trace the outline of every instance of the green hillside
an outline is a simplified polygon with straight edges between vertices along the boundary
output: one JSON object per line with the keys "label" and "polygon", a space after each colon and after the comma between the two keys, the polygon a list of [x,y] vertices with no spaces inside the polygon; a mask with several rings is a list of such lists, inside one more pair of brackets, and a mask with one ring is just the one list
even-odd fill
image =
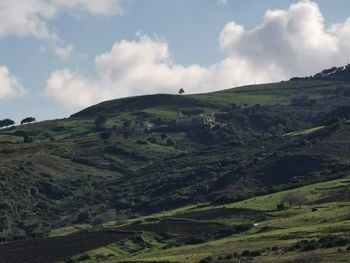
{"label": "green hillside", "polygon": [[[350,126],[350,84],[341,80],[309,78],[271,84],[249,86],[211,93],[185,96],[161,94],[120,99],[104,102],[81,111],[66,119],[39,122],[0,130],[0,241],[18,241],[0,245],[1,262],[25,262],[24,257],[36,255],[30,262],[80,261],[85,262],[211,262],[237,262],[245,250],[244,258],[252,258],[257,262],[291,262],[290,258],[317,251],[328,263],[336,254],[340,262],[346,262],[348,254],[346,240],[349,220]],[[284,191],[300,192],[308,200],[300,208],[296,206],[276,209]],[[40,252],[54,248],[58,248],[52,252],[48,258],[42,258]],[[102,229],[98,227],[97,218],[105,225]],[[298,241],[315,239],[312,244]],[[315,247],[309,251],[304,251],[304,246]],[[93,221],[98,229],[90,230]],[[81,246],[77,244],[82,238],[86,241]],[[10,258],[14,253],[19,259]],[[40,248],[34,254],[31,249]],[[114,226],[116,221],[123,225]],[[17,255],[14,251],[23,251]]]}

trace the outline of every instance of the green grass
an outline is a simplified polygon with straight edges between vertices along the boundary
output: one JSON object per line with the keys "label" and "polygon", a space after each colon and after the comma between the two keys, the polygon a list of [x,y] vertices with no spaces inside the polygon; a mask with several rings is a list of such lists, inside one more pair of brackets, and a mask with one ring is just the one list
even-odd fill
{"label": "green grass", "polygon": [[325,126],[319,126],[321,127],[316,127],[300,131],[290,132],[292,133],[285,134],[285,136],[303,136],[311,134],[314,132],[321,130],[325,128]]}
{"label": "green grass", "polygon": [[231,104],[243,104],[254,105],[256,104],[267,105],[279,103],[280,104],[289,104],[292,98],[306,96],[310,98],[318,98],[335,90],[340,84],[336,82],[299,80],[299,81],[284,82],[269,84],[254,85],[225,90],[212,93],[195,95],[189,95],[192,97],[207,103],[224,105]]}
{"label": "green grass", "polygon": [[[137,221],[145,221],[150,218],[157,219],[168,218],[182,213],[215,209],[220,208],[247,208],[261,211],[267,217],[262,221],[254,221],[254,219],[240,218],[229,218],[225,219],[225,224],[237,224],[237,222],[248,222],[256,224],[253,228],[247,232],[232,235],[218,240],[196,245],[184,245],[180,247],[165,248],[166,240],[162,243],[154,239],[153,233],[144,233],[141,243],[148,244],[146,249],[130,240],[122,244],[109,246],[87,252],[92,258],[90,262],[95,262],[97,255],[109,255],[105,262],[116,262],[120,260],[137,261],[163,261],[190,263],[195,263],[208,256],[217,256],[235,252],[240,253],[247,249],[252,251],[277,246],[279,251],[272,253],[265,252],[260,258],[258,262],[287,262],[292,257],[298,258],[300,252],[295,251],[284,253],[281,249],[285,247],[289,247],[299,240],[317,238],[329,235],[349,237],[350,229],[350,201],[338,202],[330,202],[317,205],[313,203],[327,195],[332,191],[346,187],[350,187],[350,177],[304,186],[299,188],[258,197],[220,206],[190,206],[129,220],[128,224]],[[294,207],[280,211],[276,210],[276,206],[284,194],[294,191],[308,197],[309,203],[300,208]],[[337,255],[341,260],[346,259],[346,252],[340,252],[335,248],[331,248],[314,251],[323,256],[325,260],[331,260],[333,255]],[[103,228],[113,228],[114,222],[109,222]],[[318,210],[312,211],[312,207]],[[137,254],[131,251],[138,251]],[[66,233],[70,232],[67,228]]]}

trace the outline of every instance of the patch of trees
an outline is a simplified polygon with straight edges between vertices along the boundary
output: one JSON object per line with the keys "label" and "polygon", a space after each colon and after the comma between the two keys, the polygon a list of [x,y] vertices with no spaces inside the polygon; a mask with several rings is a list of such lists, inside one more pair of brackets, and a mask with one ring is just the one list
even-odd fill
{"label": "patch of trees", "polygon": [[128,216],[124,211],[117,212],[116,210],[111,210],[107,212],[96,216],[92,219],[91,224],[94,228],[102,227],[103,224],[110,221],[116,221],[116,223],[117,225],[124,224],[126,223],[129,217]]}
{"label": "patch of trees", "polygon": [[13,120],[9,119],[4,119],[0,121],[0,128],[8,127],[14,125],[15,123]]}
{"label": "patch of trees", "polygon": [[296,205],[297,206],[300,208],[302,208],[300,207],[308,202],[308,200],[306,197],[299,193],[295,192],[290,192],[286,194],[282,196],[282,197],[279,204],[279,209],[283,208],[285,204],[287,204],[289,208]]}
{"label": "patch of trees", "polygon": [[290,250],[307,251],[312,251],[319,248],[329,248],[345,246],[350,243],[350,238],[341,237],[333,236],[326,236],[318,239],[318,240],[314,239],[310,240],[304,240],[298,241],[295,245],[290,248]]}

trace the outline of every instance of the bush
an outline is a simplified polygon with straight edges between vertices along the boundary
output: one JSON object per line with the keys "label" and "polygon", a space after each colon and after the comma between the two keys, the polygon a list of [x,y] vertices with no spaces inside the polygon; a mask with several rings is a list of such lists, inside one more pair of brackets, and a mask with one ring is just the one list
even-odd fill
{"label": "bush", "polygon": [[207,257],[205,258],[200,260],[199,263],[207,263],[214,262],[212,260],[214,259],[211,257]]}
{"label": "bush", "polygon": [[277,208],[278,211],[284,210],[285,208],[284,204],[282,203],[278,203],[276,208]]}
{"label": "bush", "polygon": [[157,144],[158,142],[157,138],[151,137],[152,138],[147,138],[147,141],[153,144]]}
{"label": "bush", "polygon": [[240,224],[242,225],[238,225],[234,227],[235,233],[240,233],[248,231],[254,226],[250,224]]}
{"label": "bush", "polygon": [[172,139],[168,138],[170,139],[167,139],[166,144],[168,146],[176,146],[176,141]]}
{"label": "bush", "polygon": [[92,259],[91,258],[91,256],[87,254],[85,254],[81,256],[78,258],[78,261],[84,261]]}
{"label": "bush", "polygon": [[100,134],[100,138],[103,140],[109,139],[112,135],[112,133],[107,131],[104,131],[106,132],[103,132]]}
{"label": "bush", "polygon": [[95,217],[94,217],[91,223],[93,225],[91,226],[95,228],[99,227],[102,227],[102,224],[106,222],[106,220],[104,216],[103,215],[99,215]]}
{"label": "bush", "polygon": [[95,121],[94,123],[95,125],[96,130],[100,130],[104,129],[104,126],[107,120],[105,116],[98,116]]}
{"label": "bush", "polygon": [[261,252],[259,251],[252,251],[250,254],[251,257],[256,257],[261,256]]}
{"label": "bush", "polygon": [[83,211],[78,214],[75,222],[78,223],[82,223],[87,222],[91,219],[91,215],[89,211],[87,210],[85,210]]}
{"label": "bush", "polygon": [[25,135],[24,134],[23,139],[24,143],[32,143],[33,142],[33,138],[31,136]]}

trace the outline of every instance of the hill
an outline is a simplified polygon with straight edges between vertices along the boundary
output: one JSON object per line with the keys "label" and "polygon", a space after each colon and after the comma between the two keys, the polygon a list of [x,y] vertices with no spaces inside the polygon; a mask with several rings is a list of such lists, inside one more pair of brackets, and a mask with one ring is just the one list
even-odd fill
{"label": "hill", "polygon": [[[272,84],[256,85],[204,94],[182,96],[161,94],[128,98],[104,102],[81,111],[66,119],[47,121],[8,128],[0,131],[0,239],[4,241],[26,240],[0,246],[4,262],[24,262],[29,257],[32,262],[53,262],[67,259],[73,262],[84,256],[93,263],[101,253],[100,261],[111,253],[111,263],[119,260],[148,261],[195,262],[211,256],[210,262],[234,252],[242,254],[243,250],[258,251],[266,256],[263,262],[280,262],[275,258],[304,252],[291,246],[302,239],[316,238],[317,248],[326,258],[336,252],[344,258],[344,246],[334,246],[327,250],[322,249],[322,239],[332,229],[337,238],[346,238],[346,230],[349,226],[348,208],[349,196],[347,195],[350,151],[350,84],[344,79],[307,78]],[[277,201],[283,192],[292,189],[305,190],[310,202],[302,209],[277,210]],[[118,218],[130,223],[120,227],[111,227],[90,231],[89,224],[99,219],[102,223],[108,221],[114,222]],[[301,217],[312,217],[320,229],[317,233],[310,221],[304,222]],[[63,246],[51,253],[38,253],[56,247],[64,241]],[[62,236],[36,240],[36,238],[58,234]],[[331,210],[342,215],[336,221]],[[75,243],[82,238],[87,241],[82,246]],[[243,239],[242,249],[231,250],[233,246],[239,246]],[[261,220],[262,228],[251,228]],[[328,190],[318,190],[318,183]],[[269,245],[262,245],[263,240],[268,240]],[[339,254],[334,247],[343,249]],[[19,252],[18,259],[11,257]],[[284,244],[276,249],[274,244]],[[317,211],[310,212],[316,205]]]}

